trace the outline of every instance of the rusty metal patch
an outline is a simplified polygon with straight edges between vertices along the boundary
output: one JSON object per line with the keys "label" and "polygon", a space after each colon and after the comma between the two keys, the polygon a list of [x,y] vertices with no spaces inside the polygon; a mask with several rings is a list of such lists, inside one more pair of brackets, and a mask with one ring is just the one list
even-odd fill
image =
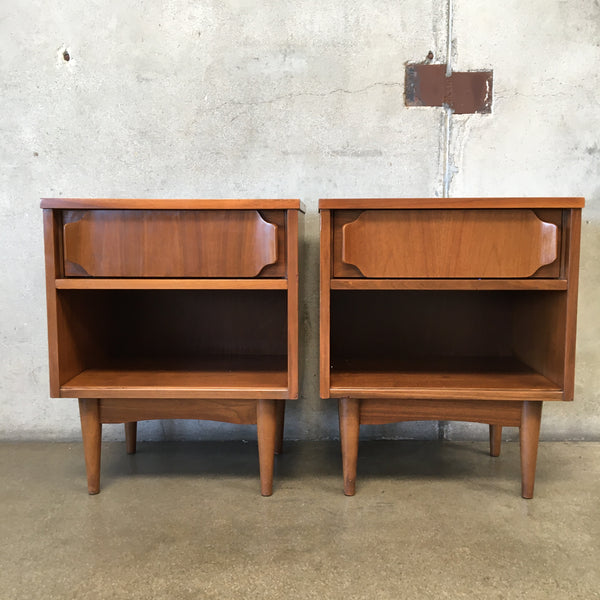
{"label": "rusty metal patch", "polygon": [[439,64],[410,63],[406,66],[405,77],[405,106],[449,106],[455,114],[482,113],[491,113],[493,82],[493,71],[480,71],[454,72],[447,78],[446,73],[446,64]]}

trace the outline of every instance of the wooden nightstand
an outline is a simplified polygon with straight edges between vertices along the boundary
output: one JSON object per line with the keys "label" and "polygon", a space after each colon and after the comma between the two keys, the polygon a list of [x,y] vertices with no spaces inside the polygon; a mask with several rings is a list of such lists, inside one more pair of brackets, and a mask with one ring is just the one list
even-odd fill
{"label": "wooden nightstand", "polygon": [[79,398],[89,494],[99,492],[102,423],[125,423],[128,452],[135,453],[137,421],[166,418],[214,420],[242,424],[257,424],[261,487],[262,495],[272,494],[273,454],[281,450],[285,400],[298,398],[298,200],[197,200],[43,199],[44,218],[51,396]]}
{"label": "wooden nightstand", "polygon": [[490,453],[496,457],[500,451],[502,426],[520,427],[522,482],[522,497],[532,498],[543,400],[573,400],[579,245],[582,198],[490,198],[486,199],[329,199],[320,201],[321,223],[320,378],[322,398],[339,398],[345,495],[354,495],[360,424],[378,424],[410,420],[459,420],[490,424]]}

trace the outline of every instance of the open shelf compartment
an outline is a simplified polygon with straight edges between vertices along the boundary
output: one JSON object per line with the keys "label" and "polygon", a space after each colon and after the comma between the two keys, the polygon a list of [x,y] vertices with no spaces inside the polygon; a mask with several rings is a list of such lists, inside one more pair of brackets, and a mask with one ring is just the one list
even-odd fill
{"label": "open shelf compartment", "polygon": [[95,398],[258,398],[279,399],[288,397],[286,292],[281,290],[69,290],[58,291],[61,345],[59,360],[60,395],[64,397]]}
{"label": "open shelf compartment", "polygon": [[566,304],[566,291],[455,291],[443,290],[405,291],[389,290],[381,291],[333,290],[331,294],[331,321],[330,396],[335,397],[369,398],[378,397],[424,399],[523,400],[563,400],[564,352],[556,349],[564,347],[564,327],[559,326]]}

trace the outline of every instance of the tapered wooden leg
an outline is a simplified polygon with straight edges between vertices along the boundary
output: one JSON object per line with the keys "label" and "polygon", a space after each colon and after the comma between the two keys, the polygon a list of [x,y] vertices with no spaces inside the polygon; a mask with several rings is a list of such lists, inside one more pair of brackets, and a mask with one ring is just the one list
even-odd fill
{"label": "tapered wooden leg", "polygon": [[502,425],[494,425],[490,424],[489,427],[490,449],[490,455],[493,457],[499,457],[501,449],[502,431]]}
{"label": "tapered wooden leg", "polygon": [[136,454],[136,444],[137,426],[137,422],[129,422],[124,424],[125,430],[126,446],[127,454]]}
{"label": "tapered wooden leg", "polygon": [[270,400],[260,399],[257,404],[257,425],[261,494],[269,497],[272,493],[273,476],[274,456],[276,442],[277,424],[277,400]]}
{"label": "tapered wooden leg", "polygon": [[101,433],[102,427],[99,416],[99,399],[79,399],[79,405],[82,435],[86,468],[88,488],[89,494],[97,494],[100,490],[101,437]]}
{"label": "tapered wooden leg", "polygon": [[522,497],[528,499],[533,498],[538,445],[541,419],[542,405],[542,401],[524,401],[522,407],[522,412],[520,430],[520,447],[521,463],[522,485]]}
{"label": "tapered wooden leg", "polygon": [[342,458],[343,468],[344,494],[352,497],[355,493],[355,487],[357,467],[358,447],[360,423],[359,414],[359,401],[354,399],[345,398],[339,400],[339,420]]}
{"label": "tapered wooden leg", "polygon": [[282,452],[283,438],[284,429],[285,407],[285,400],[280,400],[276,402],[276,407],[277,411],[276,416],[276,431],[275,454],[279,454]]}

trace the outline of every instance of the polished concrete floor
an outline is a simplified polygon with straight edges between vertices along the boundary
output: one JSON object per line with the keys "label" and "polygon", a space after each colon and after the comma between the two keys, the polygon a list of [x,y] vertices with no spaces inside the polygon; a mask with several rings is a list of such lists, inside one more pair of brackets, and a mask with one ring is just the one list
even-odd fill
{"label": "polished concrete floor", "polygon": [[259,497],[255,443],[191,443],[140,444],[137,456],[127,456],[122,443],[105,443],[103,448],[102,491],[98,496],[87,496],[81,444],[0,443],[0,599],[149,599],[313,598],[318,599],[460,599],[587,599],[600,598],[600,443],[545,443],[540,445],[535,499],[527,501],[520,498],[518,444],[504,443],[501,457],[492,459],[481,442],[361,442],[356,497],[343,497],[338,446],[335,442],[287,443],[284,454],[277,458],[274,496]]}

